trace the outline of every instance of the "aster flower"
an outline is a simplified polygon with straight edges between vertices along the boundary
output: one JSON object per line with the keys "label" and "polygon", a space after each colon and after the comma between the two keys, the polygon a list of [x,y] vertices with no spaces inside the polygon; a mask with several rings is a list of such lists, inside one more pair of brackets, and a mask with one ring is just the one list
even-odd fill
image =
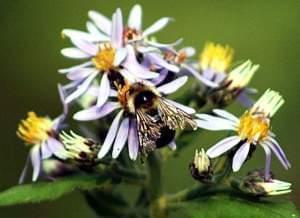
{"label": "aster flower", "polygon": [[[63,122],[67,113],[67,107],[68,106],[64,105],[64,110],[63,114],[53,120],[48,117],[42,117],[38,116],[33,112],[28,112],[28,117],[20,122],[17,132],[17,136],[23,140],[30,148],[30,153],[28,156],[26,163],[19,180],[19,183],[23,183],[28,169],[29,161],[32,163],[33,169],[32,181],[36,181],[41,171],[41,166],[42,160],[47,159],[54,155],[62,159],[66,158],[61,152],[63,148],[61,142],[57,139],[57,135],[59,131],[62,127]],[[59,91],[62,102],[64,102],[62,90],[59,85]]]}
{"label": "aster flower", "polygon": [[120,74],[125,77],[129,76],[138,78],[143,79],[155,78],[158,74],[153,72],[140,65],[136,59],[136,55],[134,49],[131,45],[124,46],[123,41],[123,27],[121,10],[117,9],[112,18],[112,30],[110,36],[109,41],[102,42],[99,44],[85,38],[81,37],[81,35],[69,33],[68,35],[75,47],[70,48],[66,48],[61,51],[64,56],[76,59],[89,59],[87,62],[67,69],[62,69],[58,71],[61,73],[66,73],[68,78],[73,82],[67,85],[66,89],[70,90],[74,91],[66,97],[66,103],[69,103],[85,93],[92,83],[96,80],[99,75],[102,75],[97,102],[97,106],[100,107],[107,101],[110,93],[110,81],[112,80]]}
{"label": "aster flower", "polygon": [[165,98],[161,95],[173,93],[187,81],[187,77],[181,77],[171,82],[163,85],[157,88],[149,82],[143,81],[144,82],[127,83],[119,87],[116,101],[109,101],[100,108],[96,106],[91,107],[88,109],[78,112],[74,115],[74,119],[84,121],[99,119],[109,114],[118,109],[119,111],[115,117],[109,129],[97,158],[103,158],[113,146],[112,157],[117,158],[124,147],[128,138],[128,144],[129,156],[132,160],[136,159],[139,151],[144,154],[146,154],[156,148],[168,144],[173,149],[175,149],[174,137],[176,128],[184,129],[187,125],[195,129],[196,123],[192,120],[191,114],[195,112],[193,109]]}
{"label": "aster flower", "polygon": [[[141,5],[137,4],[132,7],[132,8],[129,14],[127,24],[123,26],[123,40],[125,44],[130,43],[142,42],[144,44],[159,47],[167,46],[164,44],[156,43],[152,41],[147,40],[147,37],[161,30],[169,24],[173,19],[168,17],[164,17],[159,19],[146,29],[142,30],[142,14],[143,16]],[[88,32],[97,38],[98,32],[95,30],[100,30],[101,34],[105,34],[108,38],[112,33],[111,29],[113,24],[107,17],[100,13],[92,10],[88,14],[93,23],[89,22],[87,26]],[[69,32],[67,31],[68,36]]]}
{"label": "aster flower", "polygon": [[228,130],[233,131],[237,134],[226,138],[222,140],[208,150],[207,154],[211,159],[219,156],[233,148],[236,147],[236,151],[233,158],[232,165],[233,171],[238,171],[247,158],[250,150],[251,146],[261,145],[266,154],[265,178],[267,181],[270,177],[270,173],[271,151],[275,154],[285,169],[290,168],[290,164],[285,154],[275,139],[275,135],[271,131],[270,119],[271,119],[284,102],[283,98],[276,92],[271,90],[267,90],[252,107],[239,118],[223,110],[217,109],[213,110],[216,116],[201,114],[196,115],[199,119],[196,121],[199,127],[206,129],[215,131],[222,130]]}
{"label": "aster flower", "polygon": [[232,102],[233,100],[237,99],[240,103],[246,107],[251,107],[254,103],[252,99],[248,95],[257,93],[255,89],[247,87],[252,78],[259,67],[259,65],[253,65],[251,61],[249,59],[229,72],[222,82],[219,83],[219,88],[210,90],[209,95],[210,100],[215,104],[221,106],[225,106]]}

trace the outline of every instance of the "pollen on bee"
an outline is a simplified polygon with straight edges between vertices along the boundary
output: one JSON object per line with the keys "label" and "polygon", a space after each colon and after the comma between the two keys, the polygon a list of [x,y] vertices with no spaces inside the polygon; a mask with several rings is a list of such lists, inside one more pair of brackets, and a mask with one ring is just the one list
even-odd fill
{"label": "pollen on bee", "polygon": [[251,143],[256,142],[265,138],[268,136],[270,128],[270,123],[268,118],[260,114],[252,114],[248,112],[246,112],[240,119],[239,125],[237,130],[241,138],[246,140]]}
{"label": "pollen on bee", "polygon": [[100,45],[100,48],[98,52],[94,58],[92,60],[98,70],[107,71],[113,69],[116,50],[112,47],[110,43],[104,43]]}
{"label": "pollen on bee", "polygon": [[39,117],[33,112],[28,112],[28,117],[24,120],[21,121],[18,127],[17,134],[18,136],[28,144],[36,144],[40,143],[48,138],[52,128],[53,123],[51,119],[47,117]]}

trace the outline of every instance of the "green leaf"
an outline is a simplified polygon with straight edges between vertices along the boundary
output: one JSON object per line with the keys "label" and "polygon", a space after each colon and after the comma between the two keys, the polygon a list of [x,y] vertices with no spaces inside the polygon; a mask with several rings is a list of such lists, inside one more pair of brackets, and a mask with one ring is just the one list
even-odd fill
{"label": "green leaf", "polygon": [[193,218],[238,218],[242,217],[253,218],[295,218],[299,217],[299,214],[295,207],[293,203],[283,197],[284,198],[272,199],[274,198],[260,200],[256,198],[247,199],[235,196],[214,195],[210,197],[198,199],[199,200],[187,203],[178,204],[176,208],[179,209],[171,213],[170,217],[174,218],[178,217]]}
{"label": "green leaf", "polygon": [[19,204],[30,203],[37,203],[37,202],[54,200],[66,194],[76,190],[82,190],[86,191],[94,189],[104,184],[107,179],[98,175],[76,175],[78,176],[73,176],[66,178],[59,179],[55,181],[51,182],[39,182],[31,184],[21,185],[10,188],[0,193],[0,206],[6,206]]}

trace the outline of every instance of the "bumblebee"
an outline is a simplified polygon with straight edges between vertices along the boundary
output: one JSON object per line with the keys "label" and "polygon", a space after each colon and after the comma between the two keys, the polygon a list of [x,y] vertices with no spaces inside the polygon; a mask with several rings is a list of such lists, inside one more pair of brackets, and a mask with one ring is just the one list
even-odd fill
{"label": "bumblebee", "polygon": [[119,92],[119,102],[123,105],[130,116],[134,116],[137,123],[137,127],[139,143],[142,153],[146,154],[156,148],[162,147],[170,143],[173,139],[175,135],[175,131],[178,127],[182,129],[189,127],[193,129],[197,129],[197,126],[191,115],[176,107],[159,93],[153,86],[138,82],[131,84],[125,84]]}

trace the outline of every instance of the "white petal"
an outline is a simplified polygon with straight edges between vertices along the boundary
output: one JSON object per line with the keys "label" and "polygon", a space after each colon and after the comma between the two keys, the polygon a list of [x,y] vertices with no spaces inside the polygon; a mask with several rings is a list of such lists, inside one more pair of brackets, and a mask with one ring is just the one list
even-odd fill
{"label": "white petal", "polygon": [[41,166],[41,162],[40,147],[39,145],[35,145],[30,151],[30,155],[33,168],[33,170],[32,181],[35,182],[37,180],[40,173]]}
{"label": "white petal", "polygon": [[99,119],[109,114],[113,111],[121,107],[119,103],[117,102],[107,102],[100,108],[96,106],[93,106],[89,108],[78,112],[73,115],[73,117],[75,120],[82,121],[89,121]]}
{"label": "white petal", "polygon": [[140,5],[138,4],[137,4],[133,6],[129,14],[128,22],[128,26],[131,28],[138,30],[141,30],[142,24],[142,9]]}
{"label": "white petal", "polygon": [[230,136],[220,141],[207,150],[207,154],[210,158],[214,158],[217,157],[226,152],[235,146],[239,143],[241,139],[237,136]]}
{"label": "white petal", "polygon": [[187,57],[191,57],[195,55],[196,51],[193,47],[187,47],[180,49],[180,53],[181,51],[185,53]]}
{"label": "white petal", "polygon": [[99,29],[108,35],[112,34],[111,33],[111,22],[107,17],[96,11],[89,11],[88,14],[91,20],[96,24]]}
{"label": "white petal", "polygon": [[234,156],[232,164],[232,168],[234,172],[236,172],[240,169],[242,165],[245,161],[248,155],[250,147],[250,144],[248,143],[246,143],[242,145],[237,151]]}
{"label": "white petal", "polygon": [[170,94],[176,91],[180,88],[187,82],[188,78],[187,76],[182,76],[184,77],[180,77],[174,80],[159,87],[158,86],[158,91],[164,94]]}
{"label": "white petal", "polygon": [[77,80],[81,80],[87,77],[96,70],[94,69],[96,68],[80,68],[77,70],[72,71],[67,74],[67,78],[70,80],[76,81]]}
{"label": "white petal", "polygon": [[192,108],[179,103],[169,99],[164,99],[169,102],[176,107],[189,114],[194,114],[196,111]]}
{"label": "white petal", "polygon": [[125,59],[127,55],[127,49],[125,48],[121,48],[117,49],[114,62],[113,65],[115,66],[119,66]]}
{"label": "white petal", "polygon": [[91,83],[95,78],[98,74],[98,71],[96,71],[90,74],[90,75],[82,84],[78,85],[76,91],[75,91],[67,97],[65,101],[66,103],[67,104],[68,104],[80,96],[87,90]]}
{"label": "white petal", "polygon": [[129,127],[129,119],[127,118],[125,118],[120,125],[116,138],[115,142],[113,147],[112,158],[117,158],[121,152],[126,142],[128,137]]}
{"label": "white petal", "polygon": [[146,29],[145,30],[143,33],[143,37],[150,35],[159,31],[165,27],[169,22],[173,20],[173,19],[168,17],[164,17],[160,19],[156,21],[156,22]]}
{"label": "white petal", "polygon": [[97,41],[97,38],[96,38],[90,34],[82,31],[70,29],[64,29],[62,32],[62,34],[72,39],[83,40],[91,42],[93,42]]}
{"label": "white petal", "polygon": [[118,8],[113,16],[112,21],[111,39],[111,41],[114,47],[119,48],[123,47],[122,46],[123,40],[123,22],[122,13],[120,9]]}
{"label": "white petal", "polygon": [[100,42],[104,41],[108,41],[111,39],[108,36],[100,32],[97,28],[93,23],[88,21],[86,24],[87,29],[93,37],[97,38],[98,43],[100,40]]}
{"label": "white petal", "polygon": [[121,110],[114,119],[109,129],[102,146],[98,154],[98,158],[102,158],[107,154],[111,147],[114,140],[115,140],[119,125],[120,121],[121,118],[123,114],[123,110]]}
{"label": "white petal", "polygon": [[86,53],[85,53],[79,49],[77,48],[65,48],[61,50],[61,54],[66,57],[76,59],[83,59],[88,58],[91,56]]}
{"label": "white petal", "polygon": [[235,122],[239,122],[239,119],[237,117],[230,113],[224,110],[220,109],[214,109],[213,112],[218,115],[222,117],[232,121]]}
{"label": "white petal", "polygon": [[43,159],[47,159],[52,156],[52,152],[51,151],[48,147],[47,143],[45,142],[44,141],[41,145],[41,158]]}
{"label": "white petal", "polygon": [[91,42],[89,42],[82,40],[77,39],[73,38],[75,39],[72,38],[71,40],[74,45],[82,51],[90,56],[95,56],[97,53],[99,49],[98,49],[97,45],[96,45]]}
{"label": "white petal", "polygon": [[83,63],[72,67],[63,69],[59,69],[58,72],[62,74],[67,73],[74,71],[76,71],[82,68],[92,65],[92,62],[90,61]]}
{"label": "white petal", "polygon": [[28,155],[26,159],[26,161],[24,167],[22,171],[19,179],[18,184],[23,184],[26,176],[27,174],[28,169],[30,161],[30,155]]}
{"label": "white petal", "polygon": [[109,81],[107,73],[104,73],[101,80],[98,96],[97,101],[97,107],[101,107],[107,100],[109,96],[110,92],[110,81]]}

